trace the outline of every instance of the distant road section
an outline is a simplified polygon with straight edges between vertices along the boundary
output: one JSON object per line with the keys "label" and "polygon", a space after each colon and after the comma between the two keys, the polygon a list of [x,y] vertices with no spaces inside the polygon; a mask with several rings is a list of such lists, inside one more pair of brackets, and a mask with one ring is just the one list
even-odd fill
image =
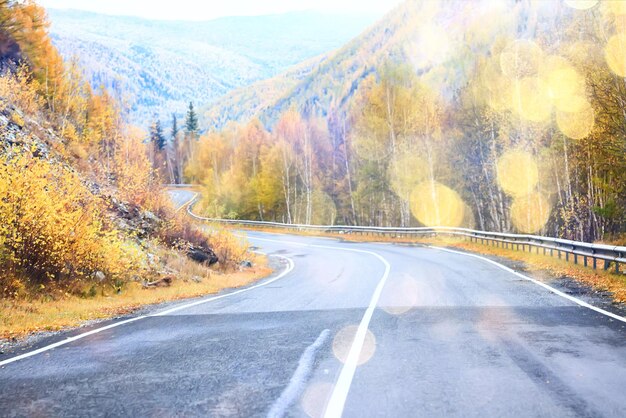
{"label": "distant road section", "polygon": [[[276,280],[220,299],[202,299],[171,304],[140,319],[3,366],[0,370],[0,416],[268,416],[318,417],[493,416],[626,416],[626,323],[586,308],[480,258],[418,246],[341,242],[329,239],[247,231],[247,239],[277,263],[277,273],[288,271]],[[191,192],[175,191],[171,197],[180,204],[191,198]],[[353,359],[354,373],[345,372]]]}

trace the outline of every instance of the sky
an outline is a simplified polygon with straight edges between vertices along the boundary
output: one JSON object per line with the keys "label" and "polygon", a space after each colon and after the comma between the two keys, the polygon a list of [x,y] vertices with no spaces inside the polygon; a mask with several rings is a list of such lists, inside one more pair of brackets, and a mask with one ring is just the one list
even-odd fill
{"label": "sky", "polygon": [[151,19],[194,20],[208,20],[225,16],[242,16],[275,14],[306,10],[313,10],[328,13],[359,13],[383,15],[403,0],[174,0],[39,0],[40,4],[48,8],[60,8],[84,10],[114,15],[136,16]]}

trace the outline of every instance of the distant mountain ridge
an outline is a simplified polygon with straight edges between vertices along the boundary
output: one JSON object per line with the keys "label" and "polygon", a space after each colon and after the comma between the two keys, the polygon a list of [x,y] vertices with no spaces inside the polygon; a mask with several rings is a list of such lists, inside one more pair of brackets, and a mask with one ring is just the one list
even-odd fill
{"label": "distant mountain ridge", "polygon": [[[300,113],[324,116],[328,109],[345,107],[363,79],[383,66],[386,61],[406,62],[407,58],[403,49],[409,23],[410,16],[417,11],[418,1],[409,1],[400,5],[357,37],[349,41],[341,48],[327,54],[308,66],[299,66],[271,79],[258,82],[251,86],[235,90],[209,106],[202,113],[202,122],[211,129],[222,129],[229,121],[244,122],[257,117],[270,129],[282,113],[292,107],[296,108]],[[250,107],[250,103],[261,103]]]}
{"label": "distant mountain ridge", "polygon": [[132,17],[111,16],[82,11],[50,9],[51,37],[66,60],[76,56],[94,87],[104,86],[122,101],[129,121],[145,126],[153,116],[168,117],[171,112],[183,112],[188,101],[193,101],[198,105],[207,105],[234,89],[275,76],[292,66],[337,48],[355,36],[376,19],[370,15],[329,15],[311,12],[301,12],[278,15],[247,17],[227,17],[204,22],[155,21]]}
{"label": "distant mountain ridge", "polygon": [[[507,0],[500,9],[489,9],[489,0],[478,0],[470,2],[455,0],[443,0],[436,2],[425,0],[406,0],[361,34],[348,42],[341,48],[325,55],[309,65],[295,67],[280,75],[231,92],[202,110],[202,126],[219,130],[230,121],[243,123],[257,117],[269,130],[283,113],[292,108],[304,115],[325,117],[331,108],[345,115],[352,104],[352,99],[362,82],[370,75],[375,74],[387,65],[412,65],[416,73],[445,96],[449,96],[465,82],[463,72],[453,64],[456,59],[472,64],[476,52],[466,48],[465,38],[468,28],[484,26],[484,37],[489,38],[502,29],[503,23],[485,26],[485,21],[505,22],[508,16],[519,12],[520,7],[515,0]],[[490,43],[476,42],[482,49]]]}

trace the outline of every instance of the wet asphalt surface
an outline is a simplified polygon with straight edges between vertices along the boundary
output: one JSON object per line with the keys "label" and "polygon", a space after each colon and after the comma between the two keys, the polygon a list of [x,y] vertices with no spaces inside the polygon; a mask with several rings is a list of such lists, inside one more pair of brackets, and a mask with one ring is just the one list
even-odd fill
{"label": "wet asphalt surface", "polygon": [[[378,258],[348,249],[375,251],[391,265],[390,273],[373,315],[359,365],[350,386],[344,411],[345,417],[464,416],[545,416],[626,417],[626,324],[576,304],[482,260],[423,247],[365,243],[342,243],[329,239],[248,232],[248,238],[259,250],[291,259],[295,268],[283,277],[264,286],[160,316],[149,316],[0,367],[0,416],[266,416],[270,410],[278,416],[320,416],[343,366],[341,352],[350,341],[340,338],[347,326],[358,325],[385,270]],[[302,373],[297,371],[307,348],[320,340]],[[154,314],[189,303],[184,301],[153,309]],[[65,337],[61,335],[39,343],[39,347]],[[283,268],[288,267],[285,258],[276,258]]]}

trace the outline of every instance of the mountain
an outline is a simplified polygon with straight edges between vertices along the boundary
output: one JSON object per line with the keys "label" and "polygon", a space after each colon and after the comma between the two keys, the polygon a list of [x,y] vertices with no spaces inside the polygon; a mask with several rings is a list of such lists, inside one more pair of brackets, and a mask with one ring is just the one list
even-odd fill
{"label": "mountain", "polygon": [[49,15],[52,24],[50,33],[55,45],[67,60],[76,57],[94,88],[104,86],[122,101],[129,121],[145,126],[153,116],[168,117],[171,112],[182,112],[189,101],[206,106],[235,88],[246,86],[256,81],[270,78],[286,70],[291,66],[339,47],[362,31],[375,20],[374,16],[365,14],[347,15],[330,15],[312,12],[301,12],[267,16],[222,18],[204,22],[156,21],[132,17],[112,16],[80,11],[51,9]]}
{"label": "mountain", "polygon": [[[304,115],[325,116],[331,108],[346,112],[356,91],[368,75],[375,74],[389,64],[411,65],[422,80],[430,84],[445,96],[451,97],[456,89],[464,83],[466,72],[462,66],[471,66],[479,52],[487,52],[495,35],[516,36],[513,25],[508,25],[516,14],[522,10],[521,3],[514,0],[506,0],[497,7],[489,0],[466,2],[455,0],[444,0],[437,2],[426,0],[408,0],[398,6],[366,31],[339,49],[307,63],[293,68],[269,80],[265,80],[244,88],[235,90],[201,111],[203,125],[213,129],[221,129],[228,121],[245,122],[256,116],[270,129],[282,113],[293,107]],[[470,44],[467,40],[469,35],[476,37]]]}

